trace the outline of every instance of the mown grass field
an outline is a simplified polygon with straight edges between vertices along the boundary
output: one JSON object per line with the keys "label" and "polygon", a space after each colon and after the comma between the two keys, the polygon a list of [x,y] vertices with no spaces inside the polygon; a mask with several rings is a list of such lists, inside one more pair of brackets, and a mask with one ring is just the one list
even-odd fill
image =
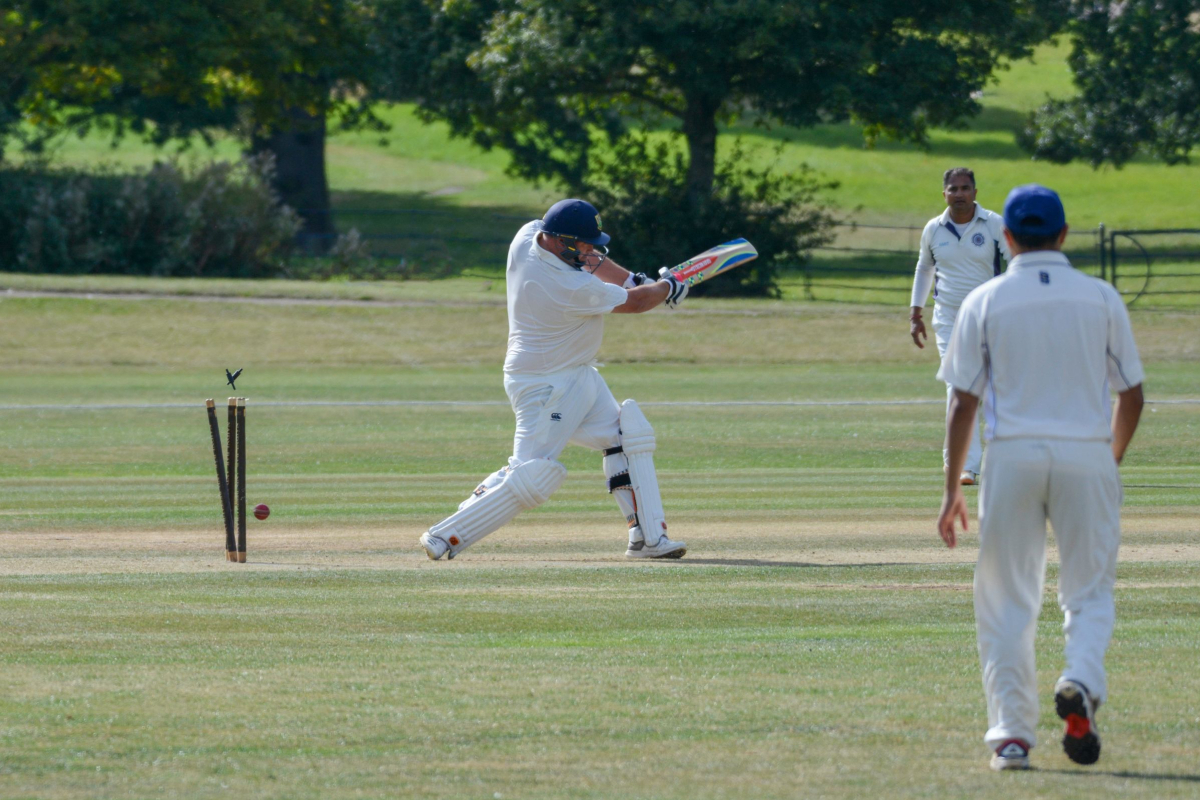
{"label": "mown grass field", "polygon": [[[240,300],[0,296],[0,620],[0,798],[128,797],[725,798],[842,797],[1194,797],[1200,784],[1200,674],[1200,461],[1200,394],[1200,355],[1194,312],[1134,309],[1133,322],[1147,366],[1147,414],[1125,464],[1124,539],[1101,764],[1077,769],[1057,749],[1058,723],[1048,705],[1061,647],[1052,568],[1037,642],[1044,711],[1033,773],[997,776],[987,770],[970,590],[975,528],[953,552],[932,531],[939,496],[943,389],[934,379],[936,352],[911,347],[903,314],[888,306],[697,300],[682,311],[608,320],[603,372],[618,397],[638,397],[659,432],[658,463],[672,531],[689,542],[689,556],[674,564],[625,563],[623,522],[603,488],[598,456],[573,447],[563,455],[571,474],[557,496],[451,562],[429,563],[415,539],[508,455],[512,424],[499,381],[505,326],[502,287],[464,278],[430,283],[310,285],[239,282]],[[223,368],[247,367],[237,389],[249,398],[250,502],[272,505],[269,521],[250,520],[250,564],[227,565],[202,399],[225,396]],[[225,283],[92,278],[75,288],[221,294]],[[690,398],[759,405],[678,406]],[[280,302],[270,297],[290,293],[318,302]]]}

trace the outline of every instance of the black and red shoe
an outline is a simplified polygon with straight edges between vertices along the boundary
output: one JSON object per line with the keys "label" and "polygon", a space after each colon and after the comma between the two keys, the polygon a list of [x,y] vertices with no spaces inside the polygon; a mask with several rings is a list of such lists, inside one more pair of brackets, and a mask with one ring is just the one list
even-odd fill
{"label": "black and red shoe", "polygon": [[1099,759],[1101,748],[1100,738],[1095,725],[1095,705],[1086,688],[1080,683],[1067,679],[1062,679],[1055,685],[1055,699],[1057,714],[1067,723],[1063,739],[1063,749],[1067,756],[1076,763],[1086,765],[1094,764]]}

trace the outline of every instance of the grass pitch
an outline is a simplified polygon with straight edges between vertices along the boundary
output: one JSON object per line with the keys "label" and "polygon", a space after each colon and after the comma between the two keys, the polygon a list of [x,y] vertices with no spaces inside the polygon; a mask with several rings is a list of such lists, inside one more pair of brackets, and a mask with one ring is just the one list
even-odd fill
{"label": "grass pitch", "polygon": [[[574,447],[563,456],[571,474],[557,496],[451,562],[429,563],[415,539],[508,455],[512,423],[500,386],[504,307],[452,282],[387,289],[394,305],[302,305],[161,300],[46,298],[0,299],[0,439],[0,616],[0,797],[313,797],[542,798],[907,797],[1194,797],[1199,789],[1200,526],[1200,405],[1192,404],[1198,379],[1194,313],[1142,311],[1132,317],[1147,365],[1149,406],[1123,472],[1127,485],[1117,627],[1109,660],[1112,699],[1099,716],[1105,751],[1096,769],[1075,768],[1060,752],[1050,693],[1062,651],[1052,569],[1037,643],[1044,712],[1033,773],[997,776],[986,770],[985,715],[975,648],[970,588],[975,530],[950,552],[935,537],[944,390],[933,379],[936,353],[912,348],[902,314],[876,307],[837,308],[799,303],[694,302],[688,312],[609,320],[604,373],[618,397],[638,397],[658,431],[660,475],[673,532],[690,543],[681,563],[627,564],[621,516],[604,490],[598,456]],[[249,501],[272,505],[269,521],[250,520],[250,564],[227,565],[202,398],[222,395],[223,367],[246,366],[237,393],[248,396]],[[665,403],[696,398],[776,405],[678,406]],[[383,405],[465,399],[473,405]],[[850,400],[889,401],[889,405],[820,405]],[[285,405],[324,400],[381,405]],[[246,284],[246,293],[272,293],[271,284]]]}

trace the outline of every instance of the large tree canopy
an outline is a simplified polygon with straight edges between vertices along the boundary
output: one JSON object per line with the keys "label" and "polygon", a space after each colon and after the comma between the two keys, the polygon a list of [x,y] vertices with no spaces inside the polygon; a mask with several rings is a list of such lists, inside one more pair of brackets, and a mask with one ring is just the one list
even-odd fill
{"label": "large tree canopy", "polygon": [[1059,24],[1060,3],[1028,0],[912,0],[904,4],[883,0],[855,3],[790,0],[665,0],[656,4],[624,0],[381,0],[382,30],[397,34],[387,46],[396,54],[395,93],[416,98],[427,114],[447,120],[455,132],[488,147],[500,146],[513,153],[513,171],[528,178],[557,178],[572,186],[582,178],[595,131],[619,137],[630,120],[672,120],[686,137],[690,155],[688,190],[698,196],[712,189],[718,121],[743,112],[796,126],[851,119],[865,124],[868,138],[885,135],[923,143],[930,127],[953,125],[980,109],[971,94],[985,85],[1002,59],[1024,57]]}
{"label": "large tree canopy", "polygon": [[[30,145],[66,130],[81,131],[98,124],[110,126],[115,137],[131,130],[160,144],[220,129],[239,131],[257,149],[271,149],[279,135],[296,131],[323,144],[325,117],[333,112],[347,126],[372,122],[370,107],[359,100],[376,67],[364,56],[370,9],[356,0],[243,0],[234,4],[197,0],[12,0],[0,13],[0,156],[5,142],[15,137]],[[325,204],[323,162],[316,192],[287,200],[302,207]],[[289,175],[288,152],[280,155],[280,175]]]}
{"label": "large tree canopy", "polygon": [[1069,60],[1080,93],[1075,99],[1050,101],[1033,115],[1021,138],[1022,144],[1038,157],[1061,163],[1084,158],[1094,166],[1125,163],[1142,151],[1171,164],[1187,161],[1191,149],[1200,143],[1200,7],[1195,0],[1124,0],[1120,2],[1076,3],[1069,28],[1074,46]]}

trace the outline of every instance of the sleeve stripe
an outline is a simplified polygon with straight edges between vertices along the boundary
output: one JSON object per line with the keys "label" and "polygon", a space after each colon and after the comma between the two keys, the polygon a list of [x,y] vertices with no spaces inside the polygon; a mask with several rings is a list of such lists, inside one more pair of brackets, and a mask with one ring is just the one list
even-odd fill
{"label": "sleeve stripe", "polygon": [[1121,362],[1110,349],[1106,347],[1106,355],[1112,360],[1116,366],[1120,376],[1125,385],[1125,389],[1130,389],[1135,385],[1131,383],[1125,373]]}

